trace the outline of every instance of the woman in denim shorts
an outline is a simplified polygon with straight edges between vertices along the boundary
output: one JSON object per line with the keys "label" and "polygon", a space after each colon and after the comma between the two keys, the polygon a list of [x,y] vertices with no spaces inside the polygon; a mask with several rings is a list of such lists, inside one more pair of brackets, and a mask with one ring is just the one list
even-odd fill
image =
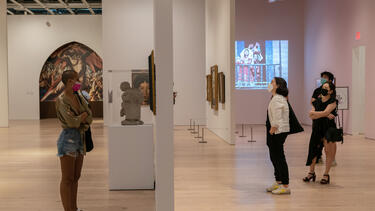
{"label": "woman in denim shorts", "polygon": [[85,131],[87,131],[92,121],[92,113],[86,100],[85,100],[80,92],[80,84],[78,81],[79,75],[73,70],[66,70],[62,76],[62,81],[65,86],[65,91],[57,98],[56,105],[57,116],[63,129],[57,142],[57,155],[60,159],[62,175],[60,186],[60,193],[63,206],[65,211],[81,211],[77,207],[77,199],[78,181],[80,177],[83,163],[84,155],[86,154],[85,139]]}

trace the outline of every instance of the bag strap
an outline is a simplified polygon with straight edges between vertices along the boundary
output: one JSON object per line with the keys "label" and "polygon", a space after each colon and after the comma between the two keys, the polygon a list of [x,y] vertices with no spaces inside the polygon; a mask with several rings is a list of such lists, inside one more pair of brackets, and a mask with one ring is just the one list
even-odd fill
{"label": "bag strap", "polygon": [[77,90],[77,92],[74,93],[76,94],[79,101],[81,105],[83,105],[80,94]]}
{"label": "bag strap", "polygon": [[336,109],[337,114],[337,118],[336,123],[338,121],[339,128],[341,128],[341,123],[340,118],[339,111],[340,110]]}
{"label": "bag strap", "polygon": [[[344,129],[342,128],[341,127],[341,123],[339,113],[337,109],[337,113],[338,121],[339,129]],[[341,142],[342,145],[344,142],[344,137]],[[343,133],[342,135],[344,135]],[[342,120],[343,122],[343,119]]]}
{"label": "bag strap", "polygon": [[82,101],[82,97],[84,101],[91,110],[90,105],[87,99],[83,96],[81,92],[77,91],[77,92],[74,93],[76,94],[78,99],[79,99],[80,103],[80,104],[84,106],[84,103]]}

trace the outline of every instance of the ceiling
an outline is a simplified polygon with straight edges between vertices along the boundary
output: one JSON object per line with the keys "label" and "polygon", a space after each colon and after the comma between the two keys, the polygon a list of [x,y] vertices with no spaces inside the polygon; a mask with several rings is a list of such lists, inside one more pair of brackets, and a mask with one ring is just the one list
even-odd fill
{"label": "ceiling", "polygon": [[8,15],[102,15],[102,5],[101,0],[7,0]]}

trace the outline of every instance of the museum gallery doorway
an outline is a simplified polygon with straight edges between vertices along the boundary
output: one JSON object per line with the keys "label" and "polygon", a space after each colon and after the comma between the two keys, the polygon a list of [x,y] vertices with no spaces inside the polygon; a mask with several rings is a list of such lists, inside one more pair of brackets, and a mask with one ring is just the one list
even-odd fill
{"label": "museum gallery doorway", "polygon": [[55,102],[57,98],[64,90],[64,86],[61,80],[62,73],[68,69],[76,71],[79,75],[80,80],[82,84],[81,88],[82,92],[89,100],[93,113],[93,117],[103,117],[103,66],[102,60],[97,53],[87,46],[77,42],[71,42],[62,46],[53,52],[47,59],[42,68],[39,80],[40,119],[51,118],[56,118]]}

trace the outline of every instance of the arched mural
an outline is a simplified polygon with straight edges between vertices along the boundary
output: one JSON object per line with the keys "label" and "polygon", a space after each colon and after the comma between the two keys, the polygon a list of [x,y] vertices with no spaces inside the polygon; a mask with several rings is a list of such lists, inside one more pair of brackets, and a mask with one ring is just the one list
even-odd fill
{"label": "arched mural", "polygon": [[43,113],[47,112],[42,110],[44,109],[50,112],[53,108],[47,108],[52,106],[57,97],[64,91],[64,86],[61,79],[62,74],[64,71],[69,69],[74,70],[78,73],[82,84],[82,92],[88,97],[91,102],[100,102],[102,106],[103,96],[103,70],[102,59],[90,48],[78,42],[72,42],[62,46],[52,53],[43,66],[41,72],[39,82],[41,109],[41,118],[47,117],[51,117],[51,115],[43,116]]}

